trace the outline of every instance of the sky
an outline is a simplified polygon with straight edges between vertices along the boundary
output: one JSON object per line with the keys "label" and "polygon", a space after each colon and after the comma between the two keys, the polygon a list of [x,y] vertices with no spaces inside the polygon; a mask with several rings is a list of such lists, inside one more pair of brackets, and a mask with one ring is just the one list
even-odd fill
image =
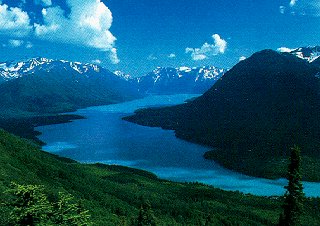
{"label": "sky", "polygon": [[272,1],[258,0],[122,0],[0,0],[0,62],[15,60],[22,60],[33,57],[43,57],[100,64],[112,71],[120,70],[133,76],[141,76],[157,67],[203,66],[207,65],[225,68],[230,68],[242,59],[248,57],[255,52],[265,49],[292,48],[307,46],[320,45],[320,0],[276,0]]}

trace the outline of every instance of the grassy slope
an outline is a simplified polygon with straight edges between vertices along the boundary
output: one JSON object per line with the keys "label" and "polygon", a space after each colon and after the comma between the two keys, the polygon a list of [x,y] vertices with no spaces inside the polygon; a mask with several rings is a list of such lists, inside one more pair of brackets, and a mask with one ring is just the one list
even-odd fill
{"label": "grassy slope", "polygon": [[[51,195],[61,191],[66,191],[72,194],[78,199],[82,199],[85,207],[91,211],[92,218],[97,225],[123,225],[133,217],[137,217],[142,197],[151,201],[153,209],[160,225],[198,225],[205,220],[208,214],[215,216],[220,215],[227,219],[245,225],[267,225],[277,221],[280,203],[278,199],[249,196],[234,192],[227,192],[204,185],[176,183],[160,180],[152,174],[147,172],[119,166],[110,166],[98,164],[94,165],[84,165],[67,159],[63,159],[41,151],[36,147],[27,142],[0,130],[0,189],[1,199],[5,198],[3,192],[9,185],[12,180],[22,184],[43,184]],[[319,214],[318,210],[313,209],[314,213],[308,215],[308,220],[320,223],[320,219],[314,220]],[[0,220],[4,222],[6,211],[1,210],[0,215]]]}

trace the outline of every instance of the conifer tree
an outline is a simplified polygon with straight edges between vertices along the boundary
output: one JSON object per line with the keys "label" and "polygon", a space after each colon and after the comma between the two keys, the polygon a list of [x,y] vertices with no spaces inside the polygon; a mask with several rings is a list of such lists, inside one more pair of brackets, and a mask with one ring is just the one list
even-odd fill
{"label": "conifer tree", "polygon": [[284,187],[287,189],[287,190],[284,196],[283,215],[281,215],[279,221],[279,225],[290,226],[301,225],[300,218],[301,213],[302,215],[304,197],[301,174],[300,169],[301,171],[301,158],[300,147],[294,146],[291,151],[290,162],[288,168],[288,185]]}
{"label": "conifer tree", "polygon": [[12,183],[12,188],[7,191],[11,197],[8,203],[11,209],[10,218],[10,222],[15,225],[28,225],[32,226],[39,225],[52,225],[69,226],[73,225],[80,226],[85,226],[92,225],[88,211],[83,208],[74,198],[72,195],[60,192],[57,202],[49,202],[45,190],[44,186],[38,185],[21,185],[16,183]]}
{"label": "conifer tree", "polygon": [[141,206],[138,217],[133,225],[140,226],[156,226],[156,219],[151,208],[151,205],[149,201],[147,199],[146,202],[145,200]]}

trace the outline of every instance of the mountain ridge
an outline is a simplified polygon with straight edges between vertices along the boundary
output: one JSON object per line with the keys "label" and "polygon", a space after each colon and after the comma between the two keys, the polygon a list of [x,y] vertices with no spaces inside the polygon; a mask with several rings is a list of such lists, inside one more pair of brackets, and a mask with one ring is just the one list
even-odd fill
{"label": "mountain ridge", "polygon": [[139,91],[144,93],[151,94],[161,94],[184,93],[203,93],[209,89],[212,85],[224,75],[227,70],[218,68],[213,66],[189,67],[182,66],[177,68],[169,67],[158,67],[151,72],[143,76],[137,78],[133,78],[132,81],[137,84]]}
{"label": "mountain ridge", "polygon": [[[320,109],[320,83],[318,76],[320,69],[307,62],[292,55],[279,53],[272,50],[263,50],[240,62],[230,70],[210,89],[201,96],[188,103],[172,107],[153,109],[139,110],[132,116],[126,117],[125,120],[148,126],[155,126],[167,129],[173,129],[178,137],[191,141],[212,146],[217,150],[210,157],[227,167],[247,174],[272,178],[285,176],[285,169],[271,166],[278,166],[280,162],[287,158],[291,146],[295,144],[300,145],[305,156],[319,158],[318,148],[320,149],[317,141],[320,134],[319,126],[320,118],[318,113]],[[305,173],[306,180],[311,178]]]}

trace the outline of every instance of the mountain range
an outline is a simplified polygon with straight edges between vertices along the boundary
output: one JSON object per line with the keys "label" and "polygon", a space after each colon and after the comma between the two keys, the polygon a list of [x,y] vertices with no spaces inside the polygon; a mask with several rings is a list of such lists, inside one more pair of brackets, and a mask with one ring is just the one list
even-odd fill
{"label": "mountain range", "polygon": [[121,102],[141,97],[136,88],[131,84],[115,75],[115,74],[99,66],[92,64],[85,64],[60,60],[54,60],[43,58],[34,58],[23,62],[4,63],[0,64],[0,73],[2,80],[0,84],[0,93],[1,97],[0,104],[2,112],[1,115],[16,115],[22,112],[43,113],[51,113],[71,111],[83,107]]}
{"label": "mountain range", "polygon": [[314,61],[318,61],[319,63],[320,57],[320,46],[309,46],[307,47],[301,47],[293,49],[292,49],[288,51],[287,52],[301,59],[308,61],[309,63],[313,63]]}
{"label": "mountain range", "polygon": [[[137,111],[134,116],[125,117],[126,120],[148,126],[159,126],[166,129],[173,129],[178,137],[195,142],[212,146],[216,150],[206,154],[207,158],[213,159],[229,168],[256,176],[271,177],[285,176],[285,169],[281,167],[283,161],[287,159],[290,148],[295,144],[299,145],[307,162],[319,166],[320,151],[320,83],[319,76],[320,68],[312,61],[301,59],[290,53],[280,53],[270,50],[265,50],[254,54],[246,60],[240,62],[231,69],[206,92],[198,98],[188,103],[173,107],[146,109]],[[303,175],[307,179],[316,174],[314,168]]]}
{"label": "mountain range", "polygon": [[139,92],[150,94],[165,94],[188,93],[196,93],[201,94],[208,90],[216,81],[220,79],[227,70],[214,67],[215,66],[204,66],[202,67],[192,67],[194,68],[186,67],[173,68],[167,67],[159,67],[147,74],[143,76],[136,78],[132,78],[129,80],[138,86]]}
{"label": "mountain range", "polygon": [[[172,68],[168,67],[159,67],[147,74],[139,77],[133,77],[128,74],[121,71],[115,71],[113,74],[129,83],[132,88],[136,88],[141,95],[154,94],[166,94],[189,93],[203,93],[209,89],[227,70],[225,69],[221,69],[211,66],[204,66],[202,67],[195,67],[191,68],[187,67]],[[71,73],[82,75],[88,77],[93,74],[107,74],[111,75],[112,73],[99,65],[61,60],[55,60],[39,57],[17,62],[10,62],[0,63],[0,83],[33,74],[44,74],[62,70],[64,68],[66,74]]]}

